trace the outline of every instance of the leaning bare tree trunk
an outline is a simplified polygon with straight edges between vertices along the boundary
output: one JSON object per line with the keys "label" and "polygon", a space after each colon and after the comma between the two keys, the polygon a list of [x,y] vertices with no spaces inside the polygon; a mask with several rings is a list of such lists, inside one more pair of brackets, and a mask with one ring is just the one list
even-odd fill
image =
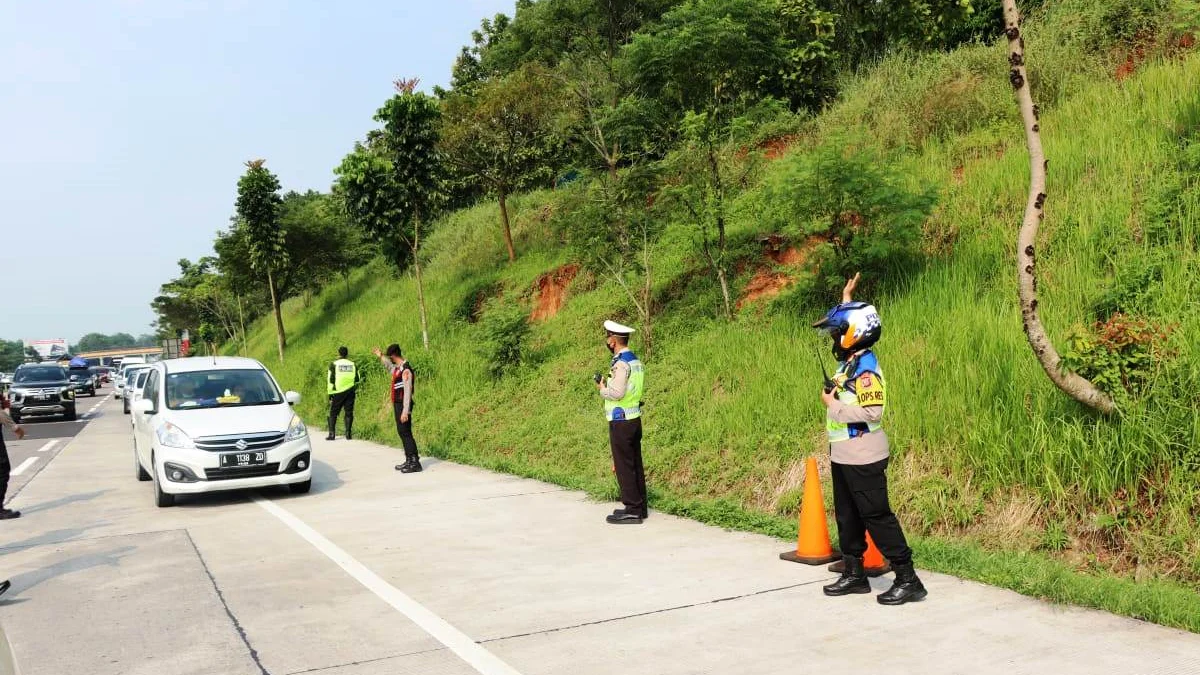
{"label": "leaning bare tree trunk", "polygon": [[268,282],[276,325],[278,350],[281,363],[284,361],[284,353],[286,341],[279,300],[272,272],[268,269],[267,274]]}
{"label": "leaning bare tree trunk", "polygon": [[1114,413],[1115,407],[1113,400],[1089,381],[1075,373],[1065,371],[1060,364],[1060,357],[1047,335],[1038,313],[1035,246],[1038,229],[1043,218],[1046,195],[1046,163],[1041,142],[1037,107],[1033,104],[1025,65],[1024,42],[1020,33],[1020,17],[1015,0],[1003,0],[1006,29],[1009,47],[1010,81],[1014,89],[1022,116],[1030,158],[1030,188],[1023,221],[1019,231],[1017,257],[1019,298],[1024,328],[1029,343],[1035,355],[1051,381],[1063,392],[1080,402],[1105,414]]}
{"label": "leaning bare tree trunk", "polygon": [[508,255],[510,262],[514,262],[516,257],[511,232],[510,223],[506,200],[507,195],[504,191],[500,191],[498,197],[503,228],[503,232]]}
{"label": "leaning bare tree trunk", "polygon": [[423,282],[421,272],[421,265],[419,259],[419,245],[420,241],[419,237],[420,223],[414,224],[414,237],[412,249],[413,255],[413,263],[416,285],[419,309],[419,315],[424,349],[428,350],[429,346],[429,339],[428,335],[426,307],[423,289]]}

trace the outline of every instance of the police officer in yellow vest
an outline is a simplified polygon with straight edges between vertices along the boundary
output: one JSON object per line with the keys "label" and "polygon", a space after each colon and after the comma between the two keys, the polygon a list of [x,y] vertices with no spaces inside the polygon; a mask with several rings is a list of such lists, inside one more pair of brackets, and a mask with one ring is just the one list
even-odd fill
{"label": "police officer in yellow vest", "polygon": [[827,386],[822,393],[822,400],[827,409],[826,424],[831,453],[831,466],[835,511],[840,547],[843,554],[843,569],[840,579],[823,588],[825,595],[834,596],[871,592],[863,561],[867,546],[865,538],[867,531],[896,572],[892,588],[876,597],[880,604],[897,605],[926,598],[927,592],[913,569],[912,554],[898,520],[889,505],[886,470],[889,460],[889,444],[881,424],[886,401],[884,376],[878,360],[871,348],[881,337],[882,327],[877,310],[869,303],[852,301],[852,293],[859,279],[857,274],[843,289],[842,303],[830,310],[814,327],[826,331],[833,340],[833,352],[839,363],[831,388]]}
{"label": "police officer in yellow vest", "polygon": [[605,414],[609,424],[610,447],[624,508],[616,509],[606,520],[612,524],[641,524],[648,516],[647,491],[641,445],[642,436],[641,407],[644,388],[644,369],[642,363],[627,346],[634,329],[612,321],[605,321],[606,345],[613,355],[608,377],[597,377],[597,387],[604,402]]}
{"label": "police officer in yellow vest", "polygon": [[357,369],[355,363],[348,359],[348,348],[343,346],[338,349],[339,358],[330,364],[327,387],[330,404],[330,408],[327,440],[334,440],[336,424],[339,413],[344,410],[345,416],[345,435],[347,440],[352,439],[352,431],[356,393],[356,388],[359,381]]}

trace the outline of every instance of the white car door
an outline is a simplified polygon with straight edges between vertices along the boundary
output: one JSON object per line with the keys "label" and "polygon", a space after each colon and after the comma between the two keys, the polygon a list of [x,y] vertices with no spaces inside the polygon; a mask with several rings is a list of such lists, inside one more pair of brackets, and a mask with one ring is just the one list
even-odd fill
{"label": "white car door", "polygon": [[[158,413],[146,413],[133,409],[132,413],[136,446],[140,461],[144,467],[150,467],[150,455],[153,437],[154,418]],[[159,374],[157,369],[151,369],[148,374],[140,398],[155,402],[156,408],[161,411],[161,406],[159,392],[161,388]]]}

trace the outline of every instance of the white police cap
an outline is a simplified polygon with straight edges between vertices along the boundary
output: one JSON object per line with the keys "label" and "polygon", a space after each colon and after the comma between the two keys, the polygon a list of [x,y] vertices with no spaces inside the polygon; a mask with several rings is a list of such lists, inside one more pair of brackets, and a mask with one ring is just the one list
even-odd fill
{"label": "white police cap", "polygon": [[606,320],[603,325],[604,329],[609,333],[617,335],[623,335],[627,336],[633,334],[635,329],[610,320]]}

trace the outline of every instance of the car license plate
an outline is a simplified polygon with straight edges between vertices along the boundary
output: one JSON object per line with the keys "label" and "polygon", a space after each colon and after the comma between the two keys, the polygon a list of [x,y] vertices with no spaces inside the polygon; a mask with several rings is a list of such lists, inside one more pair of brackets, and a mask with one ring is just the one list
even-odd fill
{"label": "car license plate", "polygon": [[31,396],[31,400],[38,401],[50,401],[50,395],[39,395],[37,396]]}
{"label": "car license plate", "polygon": [[220,463],[221,467],[240,467],[262,465],[266,463],[266,452],[245,452],[243,453],[229,453],[220,455]]}

